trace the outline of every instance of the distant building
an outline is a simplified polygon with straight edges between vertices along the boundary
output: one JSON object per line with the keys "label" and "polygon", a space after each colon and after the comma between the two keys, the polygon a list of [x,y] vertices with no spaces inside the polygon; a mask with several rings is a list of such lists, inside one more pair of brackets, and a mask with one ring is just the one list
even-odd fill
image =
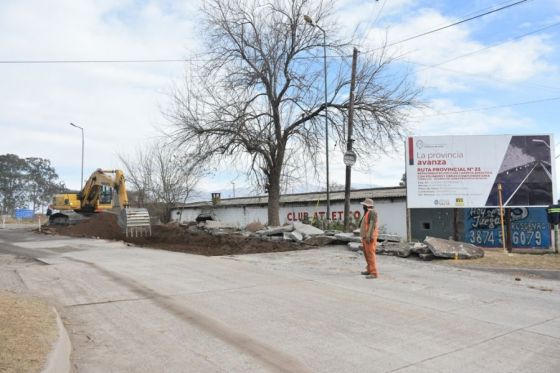
{"label": "distant building", "polygon": [[[268,196],[249,197],[222,199],[214,198],[214,204],[212,201],[194,202],[172,209],[171,214],[171,220],[181,222],[194,221],[199,214],[212,214],[215,219],[225,222],[238,224],[241,228],[252,222],[267,223]],[[351,191],[350,210],[352,219],[356,222],[361,216],[363,211],[361,203],[365,198],[373,198],[379,217],[380,230],[385,233],[398,235],[404,238],[407,237],[406,214],[406,187],[384,187],[380,188],[363,189]],[[287,194],[280,197],[280,223],[283,224],[295,221],[311,221],[315,218],[322,220],[327,218],[326,213],[326,193],[321,191],[316,193]],[[344,191],[330,192],[330,204],[331,220],[343,222],[344,218]]]}

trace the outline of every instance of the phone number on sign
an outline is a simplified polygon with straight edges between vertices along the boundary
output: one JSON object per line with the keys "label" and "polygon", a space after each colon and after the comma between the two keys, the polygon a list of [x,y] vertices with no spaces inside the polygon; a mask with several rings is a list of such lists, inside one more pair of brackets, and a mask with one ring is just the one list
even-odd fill
{"label": "phone number on sign", "polygon": [[[468,242],[472,244],[486,246],[498,246],[502,245],[502,235],[501,231],[491,230],[471,230],[468,235]],[[525,246],[530,247],[537,246],[541,246],[543,242],[543,235],[541,231],[512,231],[512,246],[519,247]]]}

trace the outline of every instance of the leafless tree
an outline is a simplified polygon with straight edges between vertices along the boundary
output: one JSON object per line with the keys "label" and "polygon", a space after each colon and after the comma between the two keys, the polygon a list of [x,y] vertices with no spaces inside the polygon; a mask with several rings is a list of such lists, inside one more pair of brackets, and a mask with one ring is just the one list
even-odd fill
{"label": "leafless tree", "polygon": [[134,157],[127,157],[123,155],[118,155],[126,171],[127,182],[137,194],[138,204],[158,213],[163,221],[168,221],[170,210],[179,203],[183,203],[196,194],[196,187],[201,178],[206,174],[204,166],[195,156],[184,153],[162,141],[157,141],[148,146],[138,148]]}
{"label": "leafless tree", "polygon": [[[316,166],[320,163],[325,137],[325,112],[328,107],[329,132],[344,143],[350,80],[349,54],[351,42],[336,40],[337,28],[332,16],[333,3],[328,0],[206,0],[203,5],[204,29],[201,34],[205,42],[207,62],[198,69],[196,76],[186,79],[185,88],[174,95],[175,105],[171,117],[176,126],[175,137],[180,144],[196,147],[205,159],[228,159],[234,162],[245,160],[255,182],[268,193],[268,224],[279,225],[279,201],[283,176],[287,175],[284,169],[287,159],[299,159],[300,164]],[[389,69],[393,61],[382,48],[377,53],[360,55],[355,96],[354,131],[354,151],[363,155],[384,150],[401,138],[408,108],[415,106],[418,93],[396,69]],[[329,87],[327,105],[323,95],[323,33],[327,35]],[[309,15],[321,29],[304,21],[304,15]]]}

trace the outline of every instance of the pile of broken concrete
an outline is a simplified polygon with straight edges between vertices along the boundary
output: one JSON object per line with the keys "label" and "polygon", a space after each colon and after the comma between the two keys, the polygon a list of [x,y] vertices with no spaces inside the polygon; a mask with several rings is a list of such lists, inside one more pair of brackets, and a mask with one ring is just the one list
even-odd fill
{"label": "pile of broken concrete", "polygon": [[299,222],[294,222],[293,224],[276,227],[269,227],[257,231],[254,233],[264,239],[273,240],[281,240],[298,242],[313,246],[322,246],[334,243],[336,241],[336,237],[331,234],[328,234],[324,231],[311,225],[306,224]]}
{"label": "pile of broken concrete", "polygon": [[[376,253],[383,255],[388,255],[402,257],[416,256],[422,260],[432,260],[437,258],[454,259],[474,259],[484,257],[483,249],[471,244],[427,236],[423,242],[403,242],[400,236],[389,234],[379,234]],[[311,225],[298,222],[287,225],[274,227],[274,226],[267,227],[259,223],[253,223],[247,226],[243,233],[247,235],[254,235],[264,240],[275,241],[290,241],[313,246],[323,246],[331,244],[346,244],[351,251],[361,251],[362,247],[359,229],[349,233],[334,231],[324,231]],[[206,221],[192,227],[194,229],[203,229],[215,235],[227,234],[239,229],[233,225],[215,221]]]}
{"label": "pile of broken concrete", "polygon": [[[419,259],[428,261],[435,259],[475,259],[484,257],[484,250],[477,246],[468,243],[460,242],[427,236],[423,242],[402,242],[391,239],[387,239],[381,235],[378,239],[379,242],[376,249],[376,254],[404,257],[417,256]],[[348,243],[349,249],[355,251],[362,250],[361,242],[358,236],[354,236],[354,241]]]}

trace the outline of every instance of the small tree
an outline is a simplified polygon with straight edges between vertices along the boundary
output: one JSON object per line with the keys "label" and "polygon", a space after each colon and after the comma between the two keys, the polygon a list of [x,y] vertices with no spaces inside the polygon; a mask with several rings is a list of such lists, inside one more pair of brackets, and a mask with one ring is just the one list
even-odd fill
{"label": "small tree", "polygon": [[160,141],[138,149],[134,158],[129,158],[119,155],[121,161],[125,166],[127,182],[134,190],[140,206],[149,207],[152,211],[156,211],[163,222],[169,221],[170,210],[179,203],[183,203],[196,193],[196,186],[205,173],[202,163],[195,157],[175,149]]}
{"label": "small tree", "polygon": [[[203,8],[205,26],[201,36],[205,44],[208,62],[186,81],[185,90],[174,95],[175,109],[171,116],[177,129],[174,135],[179,143],[195,147],[207,159],[227,159],[231,162],[248,164],[248,172],[259,187],[268,193],[268,224],[279,225],[279,204],[282,182],[287,158],[298,159],[300,166],[308,164],[315,167],[320,160],[321,148],[325,142],[325,117],[328,108],[329,131],[343,141],[349,104],[350,66],[333,64],[338,58],[330,58],[328,98],[326,104],[323,95],[323,69],[322,62],[323,30],[328,37],[327,46],[330,54],[344,55],[352,41],[336,41],[337,29],[332,16],[332,1],[291,0],[205,0]],[[399,78],[389,74],[389,67],[393,61],[382,49],[375,55],[362,55],[357,69],[354,111],[354,151],[363,155],[382,150],[401,138],[408,108],[415,106],[418,91],[407,84],[406,77]],[[304,21],[304,15],[309,15],[321,28],[309,24]]]}

